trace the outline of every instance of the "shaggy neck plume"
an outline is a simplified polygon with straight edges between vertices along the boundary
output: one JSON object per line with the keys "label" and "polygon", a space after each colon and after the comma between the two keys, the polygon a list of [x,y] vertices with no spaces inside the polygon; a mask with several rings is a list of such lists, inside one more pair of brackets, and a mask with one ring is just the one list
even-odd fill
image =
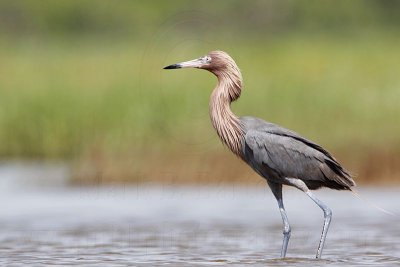
{"label": "shaggy neck plume", "polygon": [[218,84],[211,94],[210,103],[210,115],[212,124],[223,143],[228,146],[230,150],[238,156],[242,158],[242,142],[244,134],[243,128],[239,119],[230,109],[230,104],[239,98],[241,93],[242,79],[240,72],[236,65],[232,65],[227,71],[211,71],[218,77]]}

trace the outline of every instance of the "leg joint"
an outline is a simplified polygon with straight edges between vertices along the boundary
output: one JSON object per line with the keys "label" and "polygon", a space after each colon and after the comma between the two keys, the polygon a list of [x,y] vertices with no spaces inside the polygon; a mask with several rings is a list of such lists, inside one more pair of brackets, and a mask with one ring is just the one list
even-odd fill
{"label": "leg joint", "polygon": [[285,235],[289,235],[290,237],[291,232],[291,228],[289,224],[285,224],[283,230],[283,234]]}
{"label": "leg joint", "polygon": [[331,218],[332,216],[332,210],[330,209],[331,208],[325,207],[324,212],[324,217],[328,217]]}

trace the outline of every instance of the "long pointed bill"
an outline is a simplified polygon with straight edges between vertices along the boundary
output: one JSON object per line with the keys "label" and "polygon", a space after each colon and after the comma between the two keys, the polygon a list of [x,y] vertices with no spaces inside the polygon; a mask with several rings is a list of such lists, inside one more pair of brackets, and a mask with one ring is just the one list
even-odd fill
{"label": "long pointed bill", "polygon": [[171,69],[188,68],[200,68],[204,63],[202,59],[203,58],[198,58],[200,59],[196,59],[184,62],[173,64],[165,67],[162,69]]}

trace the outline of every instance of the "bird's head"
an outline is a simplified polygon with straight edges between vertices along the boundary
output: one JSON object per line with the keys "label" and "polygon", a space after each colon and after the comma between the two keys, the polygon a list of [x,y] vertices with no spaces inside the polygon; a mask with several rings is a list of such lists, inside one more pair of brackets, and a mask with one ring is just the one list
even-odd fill
{"label": "bird's head", "polygon": [[196,68],[208,70],[218,76],[219,73],[237,71],[239,71],[237,66],[235,62],[226,52],[220,51],[211,51],[206,55],[196,59],[179,63],[174,64],[164,67],[164,69],[169,69],[192,68]]}

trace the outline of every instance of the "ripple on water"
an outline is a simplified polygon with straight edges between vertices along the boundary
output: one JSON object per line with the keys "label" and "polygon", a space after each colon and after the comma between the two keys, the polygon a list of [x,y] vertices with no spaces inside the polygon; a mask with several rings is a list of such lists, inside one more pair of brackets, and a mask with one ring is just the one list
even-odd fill
{"label": "ripple on water", "polygon": [[[293,191],[286,195],[286,204],[292,227],[292,234],[286,259],[279,259],[282,235],[281,221],[275,200],[263,189],[235,189],[235,193],[221,194],[221,187],[214,191],[210,188],[199,189],[183,188],[145,188],[145,194],[140,193],[140,189],[121,189],[121,195],[116,194],[117,189],[113,188],[113,195],[107,194],[107,189],[97,189],[97,191],[63,190],[56,192],[30,192],[26,195],[1,194],[0,202],[9,204],[8,209],[0,209],[0,251],[3,256],[0,260],[0,266],[56,265],[61,266],[209,266],[244,266],[319,266],[330,265],[353,266],[374,265],[395,266],[400,264],[400,252],[398,220],[373,210],[347,193],[325,191],[318,194],[335,211],[322,260],[314,259],[322,225],[322,217],[319,210],[313,206],[306,197]],[[380,205],[389,207],[400,195],[396,190],[378,191],[365,191],[364,196],[374,200],[379,199]],[[351,201],[354,205],[345,205]],[[169,212],[160,212],[166,208]]]}

